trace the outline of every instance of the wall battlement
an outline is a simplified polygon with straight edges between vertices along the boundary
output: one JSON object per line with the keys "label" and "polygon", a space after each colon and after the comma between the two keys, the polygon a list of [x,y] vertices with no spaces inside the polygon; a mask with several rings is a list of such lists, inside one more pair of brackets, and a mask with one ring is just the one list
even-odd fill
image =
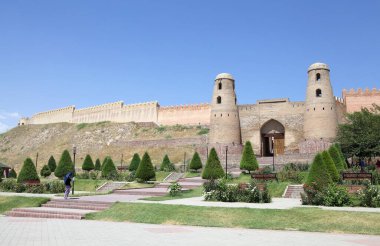
{"label": "wall battlement", "polygon": [[190,111],[206,109],[210,107],[210,104],[208,103],[200,103],[200,104],[182,105],[181,105],[163,106],[158,109],[161,111],[174,111],[181,110],[186,111],[190,110]]}
{"label": "wall battlement", "polygon": [[363,108],[372,108],[372,104],[376,103],[374,104],[380,105],[380,90],[375,88],[374,87],[371,91],[369,88],[364,89],[360,88],[356,90],[352,89],[348,91],[344,89],[342,92],[342,96],[346,107],[346,112],[350,113],[354,112],[359,111]]}
{"label": "wall battlement", "polygon": [[342,93],[342,97],[345,98],[347,96],[355,96],[372,95],[380,95],[380,89],[374,88],[373,88],[370,90],[369,88],[365,88],[364,90],[361,88],[360,88],[356,90],[352,88],[348,91],[345,89],[343,89]]}
{"label": "wall battlement", "polygon": [[65,112],[70,111],[74,112],[73,111],[75,110],[75,106],[73,105],[71,106],[69,106],[62,108],[50,110],[48,111],[40,112],[34,115],[33,117],[36,116],[36,117],[38,116],[49,115],[62,112],[65,111]]}

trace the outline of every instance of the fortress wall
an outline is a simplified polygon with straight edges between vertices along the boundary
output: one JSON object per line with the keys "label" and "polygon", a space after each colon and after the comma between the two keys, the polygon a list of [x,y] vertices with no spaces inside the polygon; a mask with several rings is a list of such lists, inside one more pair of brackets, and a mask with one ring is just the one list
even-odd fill
{"label": "fortress wall", "polygon": [[262,101],[257,104],[245,105],[240,105],[239,108],[240,121],[242,133],[242,142],[250,140],[253,145],[254,150],[256,154],[260,154],[261,136],[261,127],[270,120],[273,119],[281,123],[285,129],[285,152],[293,152],[298,151],[298,144],[303,138],[303,119],[305,107],[304,102],[291,102],[287,101],[283,102],[275,101],[272,103],[269,101]]}
{"label": "fortress wall", "polygon": [[349,113],[356,112],[361,110],[361,108],[372,108],[372,104],[374,103],[378,105],[380,105],[380,90],[379,90],[375,88],[371,90],[367,88],[365,90],[359,89],[356,92],[353,88],[348,91],[343,89],[342,96],[346,105],[346,109],[347,113]]}
{"label": "fortress wall", "polygon": [[161,125],[174,125],[178,124],[185,125],[210,125],[210,116],[211,108],[209,104],[199,104],[195,105],[186,105],[176,106],[158,107],[158,118],[157,122]]}
{"label": "fortress wall", "polygon": [[345,115],[346,111],[346,106],[343,99],[338,97],[335,97],[336,110],[337,114],[338,124],[342,124],[346,122],[346,119]]}
{"label": "fortress wall", "polygon": [[121,112],[119,120],[119,122],[132,122],[130,121],[139,122],[152,122],[157,123],[158,113],[158,103],[156,102],[148,102],[146,103],[132,104],[128,105],[124,105]]}
{"label": "fortress wall", "polygon": [[35,114],[35,115],[25,121],[24,124],[45,124],[63,122],[71,122],[73,111],[74,113],[75,107],[73,106],[69,106],[67,107],[48,111]]}

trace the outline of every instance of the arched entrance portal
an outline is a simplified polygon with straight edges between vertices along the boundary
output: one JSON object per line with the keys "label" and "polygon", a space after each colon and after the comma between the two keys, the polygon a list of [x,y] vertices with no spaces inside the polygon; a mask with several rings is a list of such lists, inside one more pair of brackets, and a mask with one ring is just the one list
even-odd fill
{"label": "arched entrance portal", "polygon": [[268,121],[262,126],[260,131],[261,135],[261,156],[271,156],[275,155],[275,156],[279,155],[284,154],[285,133],[285,129],[283,125],[279,122],[275,120],[272,119]]}

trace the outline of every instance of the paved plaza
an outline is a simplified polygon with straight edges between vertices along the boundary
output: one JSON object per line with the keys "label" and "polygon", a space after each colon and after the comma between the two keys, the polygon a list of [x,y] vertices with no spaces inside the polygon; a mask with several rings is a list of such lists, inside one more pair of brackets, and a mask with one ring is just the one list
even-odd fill
{"label": "paved plaza", "polygon": [[99,245],[142,245],[147,246],[168,245],[196,245],[200,246],[221,245],[232,245],[236,246],[257,245],[264,245],[269,246],[273,245],[290,246],[298,245],[319,246],[338,246],[342,245],[353,246],[363,245],[368,246],[372,246],[379,245],[380,240],[380,236],[322,233],[316,233],[292,231],[259,230],[253,229],[235,229],[200,227],[144,224],[117,222],[45,219],[27,218],[0,217],[0,231],[1,245],[11,246],[44,245],[54,246],[55,245],[90,245],[94,246]]}

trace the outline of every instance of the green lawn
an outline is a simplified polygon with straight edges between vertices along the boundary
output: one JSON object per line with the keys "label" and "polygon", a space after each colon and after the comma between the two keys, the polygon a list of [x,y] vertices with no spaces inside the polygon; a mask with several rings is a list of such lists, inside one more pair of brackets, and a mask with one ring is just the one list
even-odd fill
{"label": "green lawn", "polygon": [[75,179],[75,182],[74,187],[76,191],[82,191],[95,192],[97,188],[109,180],[101,180],[83,179]]}
{"label": "green lawn", "polygon": [[129,183],[124,185],[121,189],[128,189],[145,188],[151,188],[155,186],[155,184],[151,183],[153,184],[147,183],[142,183],[132,182],[134,183]]}
{"label": "green lawn", "polygon": [[157,171],[156,174],[156,180],[157,182],[161,182],[172,172]]}
{"label": "green lawn", "polygon": [[236,228],[273,229],[278,230],[292,230],[322,232],[347,233],[380,235],[380,213],[350,212],[324,210],[317,208],[298,208],[286,210],[236,208],[200,207],[195,206],[150,204],[116,203],[109,209],[97,213],[93,213],[86,215],[86,219],[112,221],[122,221],[157,224],[166,224],[185,225],[219,227]]}
{"label": "green lawn", "polygon": [[184,178],[188,178],[199,177],[201,176],[201,172],[186,172]]}
{"label": "green lawn", "polygon": [[38,207],[42,205],[40,204],[46,203],[49,199],[50,198],[32,197],[11,196],[0,196],[0,214],[2,214],[7,211],[11,210],[12,208],[29,207]]}
{"label": "green lawn", "polygon": [[157,201],[161,201],[178,199],[194,197],[199,197],[203,195],[203,188],[202,186],[191,190],[185,191],[183,191],[180,195],[173,197],[168,194],[164,196],[155,197],[151,197],[143,198],[140,200]]}
{"label": "green lawn", "polygon": [[291,182],[280,182],[272,181],[267,183],[267,187],[272,197],[282,197],[283,194],[286,188],[290,183]]}

